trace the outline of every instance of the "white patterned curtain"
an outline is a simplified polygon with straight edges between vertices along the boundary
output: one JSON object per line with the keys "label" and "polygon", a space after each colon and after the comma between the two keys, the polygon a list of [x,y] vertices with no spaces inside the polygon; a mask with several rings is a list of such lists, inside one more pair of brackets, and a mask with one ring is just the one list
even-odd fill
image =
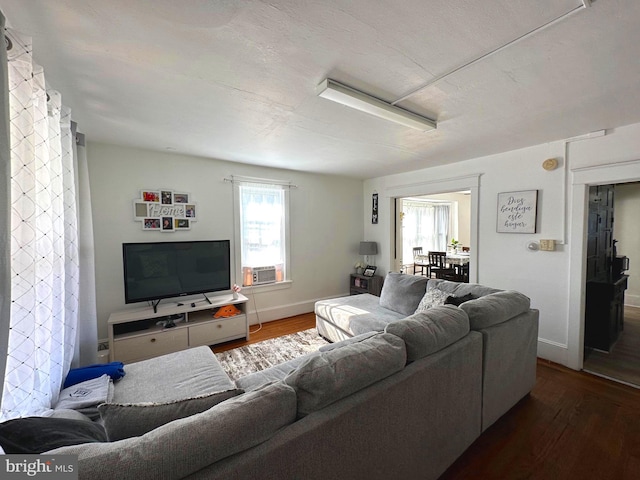
{"label": "white patterned curtain", "polygon": [[424,255],[429,251],[445,251],[447,246],[447,240],[450,228],[450,205],[445,203],[437,203],[426,201],[403,199],[402,204],[403,219],[402,224],[403,252],[403,262],[407,264],[413,262],[413,247],[422,247]]}
{"label": "white patterned curtain", "polygon": [[30,40],[9,29],[4,29],[7,46],[11,160],[10,198],[11,260],[11,304],[9,322],[10,326],[0,414],[0,420],[45,413],[57,399],[58,393],[72,360],[77,333],[77,321],[79,278],[76,197],[70,111],[61,105],[60,93],[46,89],[43,70],[32,63]]}

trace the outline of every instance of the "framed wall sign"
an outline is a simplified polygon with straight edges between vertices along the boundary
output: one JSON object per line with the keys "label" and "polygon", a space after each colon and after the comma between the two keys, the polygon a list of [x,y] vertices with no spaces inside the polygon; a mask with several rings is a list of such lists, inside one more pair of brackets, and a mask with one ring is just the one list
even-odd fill
{"label": "framed wall sign", "polygon": [[378,222],[378,195],[379,194],[375,193],[372,196],[372,224],[377,224]]}
{"label": "framed wall sign", "polygon": [[536,233],[537,213],[537,190],[528,190],[530,191],[506,192],[498,194],[497,217],[497,233]]}

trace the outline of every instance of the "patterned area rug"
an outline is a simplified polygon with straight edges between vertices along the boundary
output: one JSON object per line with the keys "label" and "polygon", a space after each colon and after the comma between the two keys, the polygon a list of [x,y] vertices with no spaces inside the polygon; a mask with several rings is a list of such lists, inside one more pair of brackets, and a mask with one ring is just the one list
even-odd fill
{"label": "patterned area rug", "polygon": [[318,335],[318,331],[314,328],[292,334],[240,347],[227,351],[215,354],[225,371],[234,381],[242,376],[269,368],[269,367],[318,350],[323,345],[329,343]]}

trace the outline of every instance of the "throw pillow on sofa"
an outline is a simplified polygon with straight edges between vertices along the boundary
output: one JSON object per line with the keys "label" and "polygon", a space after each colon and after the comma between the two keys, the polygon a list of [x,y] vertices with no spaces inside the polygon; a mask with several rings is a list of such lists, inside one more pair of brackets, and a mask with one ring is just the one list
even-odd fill
{"label": "throw pillow on sofa", "polygon": [[149,402],[133,404],[105,403],[97,406],[110,442],[136,436],[140,436],[160,426],[178,419],[188,417],[205,411],[219,403],[243,393],[242,389],[231,389],[223,391],[165,403],[153,403]]}
{"label": "throw pillow on sofa", "polygon": [[471,300],[478,298],[471,294],[467,294],[462,296],[457,296],[451,295],[447,297],[444,303],[445,305],[449,305],[460,306],[461,304]]}
{"label": "throw pillow on sofa", "polygon": [[0,445],[6,454],[39,454],[60,447],[95,442],[106,442],[107,438],[104,428],[98,424],[88,421],[62,418],[40,417],[27,417],[9,420],[0,424]]}
{"label": "throw pillow on sofa", "polygon": [[426,277],[389,272],[385,278],[379,301],[380,306],[405,315],[410,315],[414,313],[420,301],[425,293],[428,279]]}
{"label": "throw pillow on sofa", "polygon": [[426,291],[414,313],[420,313],[425,311],[435,306],[439,306],[444,305],[447,298],[449,294],[436,288],[432,288]]}

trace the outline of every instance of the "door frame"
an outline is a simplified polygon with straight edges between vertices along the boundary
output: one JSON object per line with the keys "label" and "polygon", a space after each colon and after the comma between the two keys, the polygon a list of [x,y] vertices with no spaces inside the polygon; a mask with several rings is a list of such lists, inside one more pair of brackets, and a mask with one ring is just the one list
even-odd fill
{"label": "door frame", "polygon": [[629,161],[577,168],[572,170],[572,195],[571,200],[572,210],[569,239],[570,250],[569,267],[569,292],[567,350],[566,366],[580,371],[583,367],[584,355],[584,326],[586,283],[586,244],[588,216],[588,194],[590,186],[625,183],[640,181],[640,159]]}
{"label": "door frame", "polygon": [[[463,176],[395,186],[387,188],[384,194],[387,199],[391,214],[395,221],[390,223],[391,230],[390,235],[391,239],[395,242],[397,217],[396,200],[400,198],[449,193],[459,191],[470,191],[470,246],[471,252],[469,266],[469,282],[474,283],[479,283],[479,272],[478,268],[479,260],[478,240],[479,216],[479,194],[481,173]],[[395,265],[394,251],[391,247],[388,265]]]}

